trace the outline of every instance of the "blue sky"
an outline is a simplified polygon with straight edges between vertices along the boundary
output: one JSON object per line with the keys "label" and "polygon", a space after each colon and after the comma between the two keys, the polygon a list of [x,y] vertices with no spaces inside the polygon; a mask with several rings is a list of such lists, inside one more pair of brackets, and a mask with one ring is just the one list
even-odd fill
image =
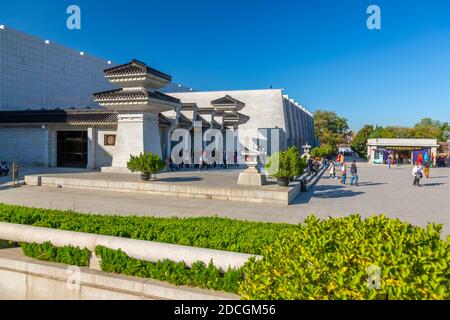
{"label": "blue sky", "polygon": [[[0,23],[25,32],[119,63],[135,58],[172,75],[175,81],[200,90],[246,89],[284,88],[285,92],[312,111],[318,108],[335,111],[348,119],[351,127],[356,130],[366,123],[385,125],[412,125],[424,117],[450,122],[450,1],[444,0],[385,1],[379,0],[300,0],[284,1],[248,0],[122,1],[60,0],[50,1],[0,0]],[[71,4],[80,5],[82,15],[82,30],[69,31],[66,27],[66,8]],[[374,3],[381,7],[382,29],[377,32],[366,28],[366,8]]]}

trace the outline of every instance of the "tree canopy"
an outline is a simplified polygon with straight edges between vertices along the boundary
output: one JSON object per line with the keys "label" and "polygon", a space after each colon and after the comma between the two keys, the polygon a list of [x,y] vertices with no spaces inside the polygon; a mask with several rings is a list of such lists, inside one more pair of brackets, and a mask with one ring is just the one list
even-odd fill
{"label": "tree canopy", "polygon": [[349,128],[347,121],[347,119],[338,116],[336,112],[327,111],[321,110],[317,110],[314,114],[314,119],[316,135],[319,140],[321,145],[329,145],[336,149],[336,146],[348,132]]}
{"label": "tree canopy", "polygon": [[351,146],[352,150],[353,150],[361,157],[367,158],[367,141],[369,137],[373,134],[375,130],[373,125],[365,125],[357,134],[354,139]]}
{"label": "tree canopy", "polygon": [[446,141],[446,132],[450,130],[450,126],[448,122],[442,122],[430,119],[431,118],[424,118],[418,123],[411,127],[388,126],[384,128],[377,126],[374,131],[369,138],[404,138],[427,139],[438,139],[438,141]]}

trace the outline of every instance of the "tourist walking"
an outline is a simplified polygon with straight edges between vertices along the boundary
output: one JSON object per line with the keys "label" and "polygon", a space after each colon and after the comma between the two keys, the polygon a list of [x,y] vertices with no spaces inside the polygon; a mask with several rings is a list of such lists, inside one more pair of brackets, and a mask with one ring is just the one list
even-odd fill
{"label": "tourist walking", "polygon": [[430,174],[430,161],[425,161],[423,171],[426,178],[428,179]]}
{"label": "tourist walking", "polygon": [[391,169],[392,159],[391,161],[391,156],[388,156],[387,160],[386,161],[387,164],[389,169]]}
{"label": "tourist walking", "polygon": [[350,185],[353,185],[358,186],[358,170],[355,159],[351,165],[350,172],[352,176],[350,183]]}
{"label": "tourist walking", "polygon": [[414,176],[414,181],[413,185],[416,186],[420,187],[420,180],[422,177],[423,173],[423,169],[422,165],[418,162],[416,162],[416,164],[413,168],[412,173],[413,178]]}
{"label": "tourist walking", "polygon": [[347,174],[347,167],[345,162],[344,162],[341,167],[342,178],[340,182],[343,186],[344,185],[346,184]]}
{"label": "tourist walking", "polygon": [[332,160],[328,168],[329,170],[329,178],[332,179],[336,179],[335,165],[333,161]]}

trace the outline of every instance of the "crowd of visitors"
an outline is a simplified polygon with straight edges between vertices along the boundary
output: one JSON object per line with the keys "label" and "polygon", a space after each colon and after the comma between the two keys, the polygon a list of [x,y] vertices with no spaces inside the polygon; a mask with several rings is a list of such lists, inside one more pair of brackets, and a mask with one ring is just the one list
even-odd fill
{"label": "crowd of visitors", "polygon": [[[348,166],[346,162],[346,157],[344,153],[339,153],[336,158],[336,161],[331,161],[328,167],[329,178],[337,180],[338,178],[336,174],[336,167],[338,167],[341,174],[340,184],[346,185],[348,172]],[[358,186],[358,179],[359,181],[358,173],[358,169],[357,164],[355,160],[353,160],[350,166],[350,172],[351,176],[350,185]]]}

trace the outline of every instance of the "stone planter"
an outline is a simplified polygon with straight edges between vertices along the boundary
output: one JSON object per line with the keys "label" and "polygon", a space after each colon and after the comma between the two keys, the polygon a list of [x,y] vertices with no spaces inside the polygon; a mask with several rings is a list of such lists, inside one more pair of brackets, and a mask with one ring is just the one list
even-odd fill
{"label": "stone planter", "polygon": [[277,177],[277,182],[278,186],[284,187],[288,187],[290,182],[290,178],[288,177],[279,177],[278,179]]}

